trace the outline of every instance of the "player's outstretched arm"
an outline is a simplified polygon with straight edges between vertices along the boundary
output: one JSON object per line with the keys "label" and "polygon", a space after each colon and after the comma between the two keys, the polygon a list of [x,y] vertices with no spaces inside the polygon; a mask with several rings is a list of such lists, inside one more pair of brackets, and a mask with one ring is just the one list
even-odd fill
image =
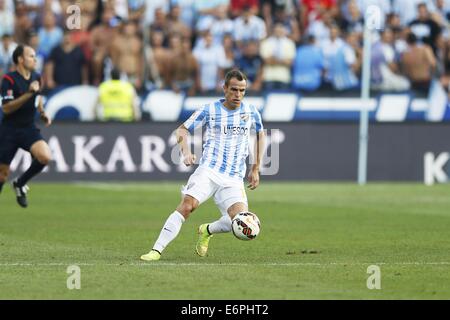
{"label": "player's outstretched arm", "polygon": [[181,126],[177,128],[176,133],[177,143],[179,144],[183,157],[183,161],[186,166],[190,166],[195,164],[196,157],[195,155],[191,153],[188,143],[188,140],[189,132],[185,126],[181,124]]}

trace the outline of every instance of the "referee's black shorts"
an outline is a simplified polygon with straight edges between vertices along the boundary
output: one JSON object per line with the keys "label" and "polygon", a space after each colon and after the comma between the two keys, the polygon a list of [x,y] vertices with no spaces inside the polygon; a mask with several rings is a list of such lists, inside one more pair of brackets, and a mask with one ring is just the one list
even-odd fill
{"label": "referee's black shorts", "polygon": [[43,138],[38,128],[34,126],[28,127],[15,127],[2,124],[0,126],[0,164],[9,165],[12,161],[18,149],[21,148],[29,152],[33,144],[38,141],[43,140]]}

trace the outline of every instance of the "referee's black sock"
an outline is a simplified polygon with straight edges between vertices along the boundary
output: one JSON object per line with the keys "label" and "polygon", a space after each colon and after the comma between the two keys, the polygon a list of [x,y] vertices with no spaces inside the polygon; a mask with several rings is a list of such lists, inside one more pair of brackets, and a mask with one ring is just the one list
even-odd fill
{"label": "referee's black sock", "polygon": [[34,158],[30,167],[29,167],[27,171],[22,174],[18,179],[16,184],[20,187],[24,186],[27,182],[42,171],[45,167],[45,166],[35,159]]}
{"label": "referee's black sock", "polygon": [[4,182],[0,182],[0,194],[2,191],[2,187],[3,189]]}

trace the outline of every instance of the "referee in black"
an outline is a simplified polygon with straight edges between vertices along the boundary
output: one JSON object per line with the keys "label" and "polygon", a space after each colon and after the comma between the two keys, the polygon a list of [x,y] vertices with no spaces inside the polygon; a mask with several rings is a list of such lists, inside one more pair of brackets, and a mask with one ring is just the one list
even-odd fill
{"label": "referee in black", "polygon": [[39,74],[35,72],[37,63],[36,56],[34,49],[28,46],[19,45],[13,53],[13,61],[16,66],[16,71],[7,73],[3,76],[1,85],[2,109],[4,116],[0,125],[0,194],[4,184],[7,180],[10,170],[10,164],[19,148],[21,148],[31,153],[33,160],[31,165],[26,172],[25,172],[11,183],[16,194],[18,204],[25,209],[28,205],[26,196],[28,189],[27,182],[42,171],[51,159],[51,153],[48,145],[43,138],[35,124],[36,108],[39,113],[41,119],[47,127],[51,124],[50,118],[45,114],[43,106],[42,98],[38,95],[41,88],[41,78]]}

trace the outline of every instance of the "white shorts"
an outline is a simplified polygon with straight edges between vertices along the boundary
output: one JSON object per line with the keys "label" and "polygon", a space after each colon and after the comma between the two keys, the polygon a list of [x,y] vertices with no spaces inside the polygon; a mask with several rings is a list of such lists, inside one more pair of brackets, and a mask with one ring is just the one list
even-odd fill
{"label": "white shorts", "polygon": [[201,204],[206,201],[212,196],[214,196],[214,200],[222,215],[228,215],[228,209],[234,204],[240,202],[246,204],[248,207],[248,203],[243,180],[233,180],[224,178],[220,178],[219,174],[212,171],[211,169],[203,167],[198,167],[194,173],[190,177],[186,186],[183,187],[182,192],[183,195],[188,195],[194,197]]}

